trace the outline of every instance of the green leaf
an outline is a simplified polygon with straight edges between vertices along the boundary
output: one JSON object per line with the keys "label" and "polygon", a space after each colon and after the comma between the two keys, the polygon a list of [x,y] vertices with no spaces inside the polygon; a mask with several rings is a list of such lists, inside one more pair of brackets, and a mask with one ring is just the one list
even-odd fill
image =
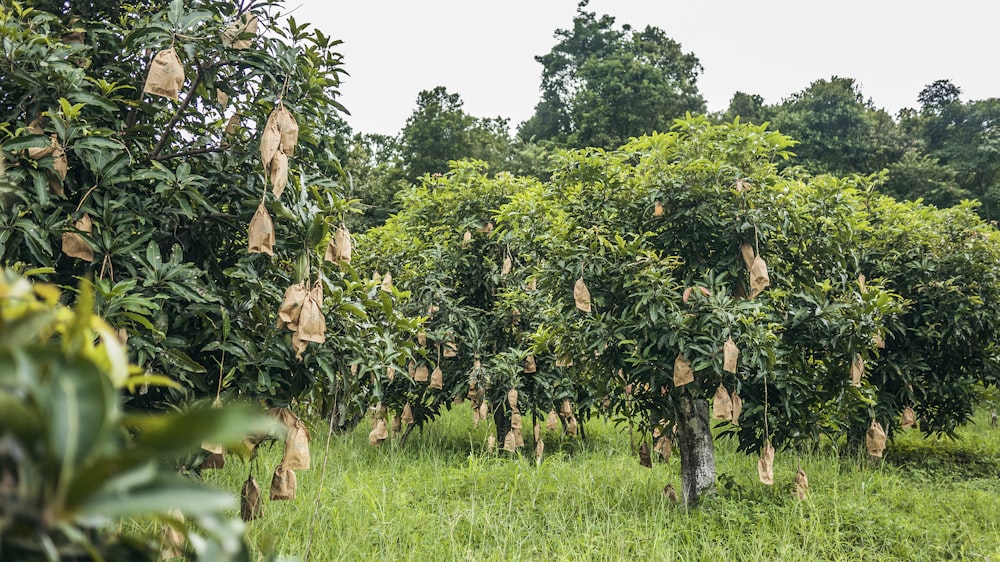
{"label": "green leaf", "polygon": [[30,148],[44,148],[50,146],[51,142],[51,138],[45,135],[27,135],[18,137],[3,144],[2,149],[9,152],[16,152]]}
{"label": "green leaf", "polygon": [[82,149],[95,150],[108,149],[116,151],[124,149],[124,144],[109,138],[93,136],[77,140],[71,145],[74,150]]}
{"label": "green leaf", "polygon": [[98,524],[126,517],[165,513],[172,508],[192,515],[216,512],[236,507],[236,501],[231,494],[206,487],[183,477],[161,476],[139,486],[135,486],[130,482],[123,482],[121,477],[109,480],[103,488],[91,497],[80,507],[79,514],[81,519],[92,524]]}
{"label": "green leaf", "polygon": [[169,348],[164,350],[164,352],[167,356],[167,361],[177,367],[189,372],[201,374],[207,372],[205,368],[194,360],[184,352],[175,348]]}

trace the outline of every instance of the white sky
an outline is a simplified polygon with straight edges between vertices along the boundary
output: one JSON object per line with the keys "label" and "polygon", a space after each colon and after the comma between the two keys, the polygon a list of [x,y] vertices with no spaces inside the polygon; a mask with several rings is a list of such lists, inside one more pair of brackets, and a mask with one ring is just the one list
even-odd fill
{"label": "white sky", "polygon": [[[704,69],[697,84],[711,111],[724,110],[736,90],[762,95],[767,103],[776,103],[819,79],[836,75],[856,79],[864,95],[894,114],[902,107],[916,107],[919,90],[936,79],[947,78],[962,88],[964,100],[1000,97],[1000,31],[1000,2],[989,0],[822,0],[592,0],[587,10],[616,17],[616,25],[657,26],[699,58]],[[467,112],[477,117],[508,117],[513,128],[530,116],[539,98],[541,67],[532,57],[547,53],[555,43],[554,30],[571,27],[578,0],[288,0],[286,6],[299,23],[308,22],[340,40],[347,72],[340,100],[351,113],[348,122],[359,132],[396,134],[416,107],[417,92],[440,85],[461,96]]]}

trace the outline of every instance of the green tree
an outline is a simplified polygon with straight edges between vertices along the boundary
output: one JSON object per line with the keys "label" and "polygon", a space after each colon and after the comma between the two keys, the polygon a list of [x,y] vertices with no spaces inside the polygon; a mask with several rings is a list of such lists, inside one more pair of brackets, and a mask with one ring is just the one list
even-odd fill
{"label": "green tree", "polygon": [[886,180],[879,187],[880,191],[901,200],[922,200],[927,203],[942,208],[958,205],[962,200],[975,198],[975,194],[958,186],[957,175],[950,167],[943,165],[936,159],[910,149],[896,162],[891,163],[887,168]]}
{"label": "green tree", "polygon": [[961,101],[959,88],[948,80],[939,80],[927,86],[918,97],[922,104],[920,114],[912,116],[918,130],[927,156],[937,160],[953,174],[959,190],[969,194],[984,203],[979,211],[986,217],[994,219],[1000,216],[1000,131],[1000,99],[996,98],[966,102]]}
{"label": "green tree", "polygon": [[705,103],[697,89],[696,82],[702,68],[694,54],[683,52],[680,44],[666,36],[663,30],[650,26],[637,31],[628,26],[614,28],[614,17],[586,11],[587,0],[580,3],[572,29],[557,30],[555,36],[559,41],[548,54],[535,57],[543,66],[541,90],[542,96],[533,116],[519,127],[519,136],[527,140],[553,140],[562,146],[615,148],[634,136],[670,129],[674,118],[705,111]]}
{"label": "green tree", "polygon": [[445,87],[439,86],[431,90],[420,91],[417,100],[417,106],[401,131],[399,141],[401,164],[405,178],[413,184],[424,174],[445,173],[449,170],[448,161],[468,158],[478,159],[488,162],[496,169],[503,169],[509,158],[511,141],[507,120],[500,118],[477,118],[467,114],[463,108],[464,103],[458,93],[449,93]]}
{"label": "green tree", "polygon": [[733,96],[726,111],[722,116],[722,122],[732,121],[738,117],[741,121],[749,123],[761,124],[769,120],[769,108],[765,106],[762,96],[755,94],[747,94],[738,90]]}
{"label": "green tree", "polygon": [[[0,142],[10,182],[0,195],[0,263],[46,268],[43,277],[57,285],[72,286],[75,278],[93,276],[98,312],[129,335],[129,350],[141,368],[171,376],[179,387],[136,396],[130,404],[141,408],[155,401],[230,392],[284,405],[317,387],[362,402],[358,389],[368,372],[398,360],[393,334],[407,324],[366,280],[359,280],[349,266],[323,262],[325,242],[355,208],[348,198],[336,157],[343,153],[337,97],[343,69],[337,41],[290,18],[281,20],[282,2],[173,2],[5,3],[0,7],[0,33],[5,54],[0,63]],[[292,331],[275,326],[284,289],[300,280],[323,287],[321,301],[328,329],[339,336],[322,346],[310,344],[299,361]],[[298,121],[298,144],[281,149],[289,158],[288,185],[281,197],[272,188],[274,179],[261,163],[261,139],[270,114],[282,106]],[[142,92],[156,53],[173,48],[184,70],[176,99]],[[265,211],[273,218],[273,254],[248,252],[248,222]],[[266,35],[253,33],[254,21],[268,28]],[[59,252],[64,239],[71,243],[69,252]],[[370,360],[353,372],[363,354]]]}
{"label": "green tree", "polygon": [[869,174],[881,170],[902,156],[903,142],[890,115],[884,111],[876,108],[871,100],[866,100],[853,79],[833,76],[828,80],[817,80],[804,90],[795,94],[773,108],[772,123],[779,130],[797,140],[795,163],[814,173],[846,174],[851,173]]}

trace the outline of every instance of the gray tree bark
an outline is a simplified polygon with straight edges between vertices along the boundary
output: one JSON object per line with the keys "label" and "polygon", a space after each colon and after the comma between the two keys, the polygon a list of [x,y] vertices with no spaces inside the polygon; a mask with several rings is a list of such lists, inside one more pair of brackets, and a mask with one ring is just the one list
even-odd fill
{"label": "gray tree bark", "polygon": [[707,400],[697,398],[683,388],[678,401],[677,415],[678,445],[681,457],[681,485],[684,505],[689,508],[694,507],[706,496],[714,493],[716,474],[714,454],[714,446],[709,415],[709,406]]}

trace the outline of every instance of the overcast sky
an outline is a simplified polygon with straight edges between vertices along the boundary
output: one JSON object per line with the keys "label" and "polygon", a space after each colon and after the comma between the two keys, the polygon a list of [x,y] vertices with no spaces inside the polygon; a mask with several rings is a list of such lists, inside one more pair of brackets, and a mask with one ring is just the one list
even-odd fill
{"label": "overcast sky", "polygon": [[[836,75],[857,79],[864,95],[894,114],[902,107],[916,107],[919,90],[936,79],[949,78],[962,89],[964,100],[1000,97],[1000,3],[990,0],[841,0],[837,2],[809,0],[592,0],[587,10],[616,17],[616,25],[659,26],[687,52],[695,52],[705,70],[697,83],[711,111],[725,109],[734,91],[761,94],[768,103],[778,102],[818,79]],[[356,131],[396,134],[415,107],[418,92],[441,85],[462,97],[467,112],[478,117],[508,117],[513,128],[530,116],[539,98],[541,66],[533,57],[547,53],[555,43],[554,30],[571,27],[578,0],[287,0],[297,22],[309,22],[344,42],[341,48],[347,72],[340,100],[351,113],[347,120]]]}

